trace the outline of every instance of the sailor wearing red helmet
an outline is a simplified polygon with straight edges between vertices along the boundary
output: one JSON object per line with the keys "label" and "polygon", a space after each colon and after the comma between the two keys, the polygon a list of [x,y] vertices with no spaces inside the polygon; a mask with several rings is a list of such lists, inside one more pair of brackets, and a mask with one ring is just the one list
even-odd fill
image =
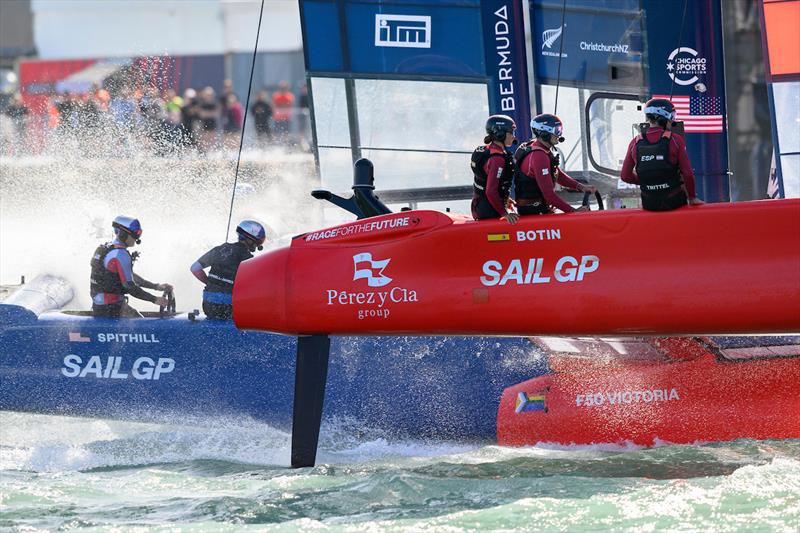
{"label": "sailor wearing red helmet", "polygon": [[682,136],[670,130],[676,114],[674,105],[668,99],[656,98],[646,102],[644,111],[649,124],[649,130],[638,135],[630,142],[621,171],[621,181],[641,186],[642,207],[647,210],[656,211],[672,210],[687,205],[698,205],[703,203],[696,195],[695,178]]}
{"label": "sailor wearing red helmet", "polygon": [[530,124],[533,140],[519,146],[513,156],[516,163],[515,186],[517,209],[520,215],[549,214],[556,208],[566,213],[576,211],[589,210],[588,205],[575,209],[555,193],[555,184],[585,192],[596,193],[596,187],[578,183],[559,167],[559,155],[552,150],[558,143],[563,142],[563,124],[560,118],[551,114],[540,114],[533,118]]}
{"label": "sailor wearing red helmet", "polygon": [[[208,319],[225,320],[233,319],[232,300],[232,293],[235,279],[240,263],[253,257],[252,252],[263,249],[263,244],[266,238],[266,231],[262,224],[252,220],[244,220],[237,225],[238,243],[224,243],[210,250],[191,265],[190,270],[195,277],[206,285],[203,292],[203,309]],[[209,273],[205,274],[204,269],[210,268]]]}
{"label": "sailor wearing red helmet", "polygon": [[512,118],[506,115],[493,115],[488,118],[485,126],[486,134],[483,145],[476,148],[471,156],[471,168],[474,174],[473,197],[471,208],[473,218],[477,220],[496,218],[503,218],[513,225],[517,222],[518,216],[513,210],[509,197],[513,174],[513,159],[506,149],[515,142],[514,133],[516,126]]}
{"label": "sailor wearing red helmet", "polygon": [[138,219],[125,216],[117,216],[112,223],[116,238],[111,242],[100,245],[95,251],[91,263],[90,292],[92,299],[93,316],[113,318],[142,316],[136,310],[127,304],[126,294],[165,307],[168,303],[167,299],[147,292],[143,288],[157,290],[172,291],[172,286],[166,283],[157,284],[148,281],[132,272],[133,258],[127,249],[141,243],[142,228]]}

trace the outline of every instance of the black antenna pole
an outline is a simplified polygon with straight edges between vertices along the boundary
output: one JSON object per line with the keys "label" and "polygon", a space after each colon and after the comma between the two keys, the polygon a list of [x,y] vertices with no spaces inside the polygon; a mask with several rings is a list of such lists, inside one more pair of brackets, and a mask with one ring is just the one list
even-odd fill
{"label": "black antenna pole", "polygon": [[261,26],[262,22],[264,7],[264,0],[262,0],[261,5],[253,54],[247,94],[244,110],[243,122],[235,169],[235,176],[230,204],[229,216],[227,224],[225,241],[227,242],[229,234],[235,197],[239,171],[244,138],[252,87],[256,59]]}
{"label": "black antenna pole", "polygon": [[561,30],[562,32],[560,41],[559,56],[558,60],[557,77],[557,82],[556,89],[554,110],[553,114],[557,114],[558,99],[560,83],[560,74],[563,51],[563,47],[565,36],[564,37],[565,29],[565,8],[566,0],[562,0],[562,7]]}
{"label": "black antenna pole", "polygon": [[[678,36],[678,41],[675,49],[679,50],[686,16],[688,0],[684,0],[684,4],[683,11],[682,20]],[[669,99],[672,100],[675,82],[675,73],[672,73],[671,77],[672,81],[670,91]]]}

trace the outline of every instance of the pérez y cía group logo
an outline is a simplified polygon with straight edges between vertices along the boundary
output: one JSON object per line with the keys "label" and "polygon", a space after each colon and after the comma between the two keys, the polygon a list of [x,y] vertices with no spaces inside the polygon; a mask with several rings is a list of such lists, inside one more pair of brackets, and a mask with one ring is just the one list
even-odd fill
{"label": "p\u00e9rez y c\u00eda group logo", "polygon": [[[419,301],[416,290],[395,286],[390,289],[379,291],[354,291],[327,289],[327,305],[353,306],[360,321],[366,318],[387,318],[391,315],[390,304],[414,303]],[[373,259],[372,252],[364,252],[353,255],[353,281],[365,280],[368,287],[378,288],[388,286],[394,280],[383,273],[390,263],[392,258],[379,260]]]}
{"label": "p\u00e9rez y c\u00eda group logo", "polygon": [[354,274],[353,281],[360,279],[366,279],[369,287],[381,287],[387,285],[393,279],[383,275],[383,271],[392,259],[377,261],[373,261],[371,253],[360,253],[353,256],[354,266]]}

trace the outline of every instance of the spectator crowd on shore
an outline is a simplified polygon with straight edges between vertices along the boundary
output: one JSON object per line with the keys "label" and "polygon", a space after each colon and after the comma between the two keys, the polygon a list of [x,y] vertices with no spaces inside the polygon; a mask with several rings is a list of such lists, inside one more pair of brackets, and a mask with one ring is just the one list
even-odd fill
{"label": "spectator crowd on shore", "polygon": [[[129,153],[149,152],[161,156],[190,153],[205,154],[217,151],[238,149],[245,121],[245,108],[234,90],[232,80],[225,80],[220,93],[210,86],[197,90],[187,87],[181,96],[171,89],[161,92],[156,87],[132,88],[126,85],[108,88],[96,86],[84,94],[65,92],[51,96],[43,113],[35,114],[25,104],[21,95],[17,93],[0,113],[4,124],[0,131],[0,155],[47,153],[62,149],[66,143],[73,143],[83,155],[123,155]],[[266,88],[253,92],[249,108],[247,145],[262,148],[273,146],[307,150],[309,143],[308,97],[305,85],[293,92],[288,82],[282,82],[270,93]],[[256,137],[252,140],[248,139],[251,131]]]}

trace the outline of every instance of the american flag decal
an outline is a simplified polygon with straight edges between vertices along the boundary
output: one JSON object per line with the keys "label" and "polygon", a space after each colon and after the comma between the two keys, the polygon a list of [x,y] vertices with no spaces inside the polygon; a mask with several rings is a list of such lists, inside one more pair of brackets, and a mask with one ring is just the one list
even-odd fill
{"label": "american flag decal", "polygon": [[[671,100],[676,109],[676,121],[683,121],[686,133],[723,133],[724,114],[721,97],[707,96],[673,96]],[[669,95],[654,95],[653,98],[659,98],[670,99]]]}
{"label": "american flag decal", "polygon": [[69,332],[69,341],[72,342],[91,342],[91,338],[88,336],[84,336],[82,333],[78,332]]}

